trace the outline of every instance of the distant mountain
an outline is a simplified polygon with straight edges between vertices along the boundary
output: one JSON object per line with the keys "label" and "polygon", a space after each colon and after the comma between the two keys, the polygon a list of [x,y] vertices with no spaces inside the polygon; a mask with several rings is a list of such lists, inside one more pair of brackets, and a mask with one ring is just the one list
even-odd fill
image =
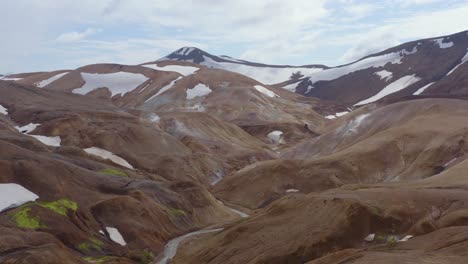
{"label": "distant mountain", "polygon": [[277,86],[300,94],[338,102],[349,106],[358,105],[374,102],[383,98],[394,98],[412,95],[459,95],[468,93],[468,78],[465,74],[468,65],[464,63],[468,60],[468,30],[452,35],[409,42],[363,58],[352,63],[335,67],[329,67],[322,65],[293,66],[287,65],[269,65],[234,59],[228,56],[215,56],[204,51],[193,47],[184,47],[159,60],[164,61],[173,60],[190,62],[240,73],[264,83]]}
{"label": "distant mountain", "polygon": [[183,47],[170,54],[165,57],[158,60],[158,62],[171,60],[174,61],[182,61],[195,63],[209,67],[222,69],[239,73],[257,80],[265,84],[275,84],[293,79],[294,80],[298,80],[306,74],[308,74],[328,68],[323,65],[307,65],[301,66],[279,65],[271,65],[259,63],[236,59],[225,55],[220,56],[216,56],[194,47]]}

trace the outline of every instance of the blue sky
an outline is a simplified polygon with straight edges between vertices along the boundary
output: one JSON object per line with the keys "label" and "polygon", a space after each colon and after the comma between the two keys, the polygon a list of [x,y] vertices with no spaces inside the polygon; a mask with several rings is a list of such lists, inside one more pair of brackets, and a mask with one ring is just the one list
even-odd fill
{"label": "blue sky", "polygon": [[217,55],[225,55],[253,61],[276,64],[325,64],[329,66],[343,64],[380,50],[411,40],[455,33],[468,29],[468,1],[452,0],[389,0],[385,1],[347,0],[192,0],[40,0],[1,0],[0,16],[3,22],[0,26],[0,73],[6,73],[75,68],[93,63],[109,62],[127,64],[137,64],[157,59],[183,46],[195,46]]}

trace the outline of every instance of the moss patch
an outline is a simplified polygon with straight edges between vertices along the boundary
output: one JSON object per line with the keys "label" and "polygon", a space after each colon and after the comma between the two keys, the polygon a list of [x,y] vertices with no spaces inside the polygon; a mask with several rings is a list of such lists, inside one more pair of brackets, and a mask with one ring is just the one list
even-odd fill
{"label": "moss patch", "polygon": [[59,200],[52,202],[38,202],[37,204],[42,207],[53,211],[61,215],[66,216],[67,216],[68,209],[69,210],[75,211],[78,209],[78,205],[76,202],[66,199],[59,199]]}
{"label": "moss patch", "polygon": [[130,253],[132,256],[132,260],[134,260],[139,264],[148,264],[152,263],[155,257],[153,253],[149,250],[147,249],[143,249],[145,250],[134,250],[130,251]]}
{"label": "moss patch", "polygon": [[108,262],[109,261],[113,260],[115,258],[108,256],[102,256],[98,257],[85,257],[82,259],[90,263],[103,264]]}
{"label": "moss patch", "polygon": [[19,211],[15,212],[12,216],[13,220],[16,224],[18,227],[32,229],[34,229],[43,228],[47,226],[41,224],[40,221],[39,217],[32,217],[28,214],[31,210],[31,208],[26,206],[27,207],[22,207]]}
{"label": "moss patch", "polygon": [[104,243],[101,241],[95,238],[90,238],[89,240],[79,244],[78,247],[79,250],[83,252],[96,251],[102,251],[102,247],[104,246]]}
{"label": "moss patch", "polygon": [[109,175],[119,176],[124,177],[128,177],[128,174],[123,171],[117,169],[113,169],[110,168],[106,169],[98,171],[99,173]]}
{"label": "moss patch", "polygon": [[183,210],[170,207],[168,207],[167,210],[168,211],[170,215],[178,217],[181,216],[185,216],[188,214]]}

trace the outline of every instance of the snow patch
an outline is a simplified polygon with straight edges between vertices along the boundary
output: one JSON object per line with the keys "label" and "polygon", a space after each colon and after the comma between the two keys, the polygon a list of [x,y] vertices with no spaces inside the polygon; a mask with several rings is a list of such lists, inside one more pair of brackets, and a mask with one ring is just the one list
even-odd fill
{"label": "snow patch", "polygon": [[16,126],[15,125],[15,129],[22,133],[35,138],[38,140],[42,143],[49,146],[59,147],[61,144],[61,139],[59,136],[51,137],[39,135],[32,135],[28,134],[30,133],[36,129],[41,124],[37,124],[31,123],[22,127]]}
{"label": "snow patch", "polygon": [[84,151],[92,155],[98,156],[104,159],[108,159],[115,163],[127,168],[132,169],[134,169],[134,167],[127,162],[127,161],[120,157],[114,154],[113,153],[103,149],[95,147],[90,148],[84,149]]}
{"label": "snow patch", "polygon": [[308,76],[312,82],[323,81],[328,81],[333,80],[353,72],[365,69],[372,68],[377,68],[382,67],[389,63],[392,64],[401,64],[404,56],[413,54],[417,52],[417,47],[415,46],[411,51],[407,51],[406,49],[399,51],[382,55],[369,57],[361,60],[354,63],[338,67],[327,69],[322,70],[314,73]]}
{"label": "snow patch", "polygon": [[20,185],[13,183],[2,183],[0,186],[0,212],[13,208],[20,206],[28,202],[38,200],[39,196]]}
{"label": "snow patch", "polygon": [[152,64],[148,65],[142,65],[142,66],[156,70],[163,71],[177,72],[178,73],[185,76],[191,75],[195,73],[196,71],[200,70],[200,68],[191,66],[171,65],[163,66],[161,67],[155,64]]}
{"label": "snow patch", "polygon": [[375,95],[356,104],[354,105],[362,105],[374,102],[388,95],[399,91],[404,89],[413,84],[421,80],[422,79],[418,77],[417,78],[415,74],[411,75],[405,76],[388,85]]}
{"label": "snow patch", "polygon": [[51,137],[39,135],[28,135],[35,138],[45,145],[57,147],[61,146],[61,139],[59,136]]}
{"label": "snow patch", "polygon": [[260,85],[255,85],[254,88],[261,93],[267,96],[272,98],[277,97],[281,97],[272,91]]}
{"label": "snow patch", "polygon": [[180,77],[172,81],[168,84],[160,89],[156,94],[152,96],[148,99],[145,102],[145,103],[160,95],[168,90],[173,87],[178,80],[182,79],[182,77]]}
{"label": "snow patch", "polygon": [[152,112],[149,118],[150,122],[158,123],[160,121],[160,117],[157,115],[153,113]]}
{"label": "snow patch", "polygon": [[426,85],[421,88],[420,88],[412,95],[420,95],[422,93],[428,88],[436,82],[432,82]]}
{"label": "snow patch", "polygon": [[323,70],[320,68],[290,67],[285,68],[275,67],[261,67],[251,66],[243,64],[231,62],[218,62],[206,56],[203,56],[204,60],[201,64],[208,67],[216,68],[239,73],[269,85],[280,83],[290,79],[293,74],[299,72],[304,76],[309,75],[315,72]]}
{"label": "snow patch", "polygon": [[411,235],[408,235],[403,238],[397,241],[400,242],[404,242],[408,241],[408,240],[413,238],[415,236]]}
{"label": "snow patch", "polygon": [[96,73],[80,73],[82,78],[86,83],[80,88],[75,88],[72,92],[76,94],[80,94],[84,95],[95,90],[99,88],[107,88],[112,93],[112,97],[118,94],[123,96],[127,93],[132,91],[149,79],[145,75],[140,74],[125,72],[117,72],[115,73],[102,74]]}
{"label": "snow patch", "polygon": [[383,71],[376,72],[373,74],[379,76],[381,80],[385,81],[386,82],[392,79],[393,75],[393,73],[386,70],[381,70]]}
{"label": "snow patch", "polygon": [[268,134],[268,135],[266,136],[274,142],[278,142],[280,141],[283,134],[283,133],[284,132],[276,130],[278,131],[273,131]]}
{"label": "snow patch", "polygon": [[463,64],[468,61],[468,50],[467,52],[463,58],[462,59],[460,63],[461,64],[459,64],[452,69],[447,75],[447,76],[451,74],[459,67]]}
{"label": "snow patch", "polygon": [[124,239],[118,229],[111,227],[106,227],[106,229],[109,234],[111,240],[116,243],[121,245],[122,246],[126,246],[126,243]]}
{"label": "snow patch", "polygon": [[325,116],[326,119],[330,119],[331,120],[336,118],[339,117],[343,116],[349,113],[348,111],[344,112],[339,112],[334,114],[336,115],[331,115]]}
{"label": "snow patch", "polygon": [[372,242],[375,238],[375,234],[369,234],[368,236],[363,239],[368,242]]}
{"label": "snow patch", "polygon": [[454,44],[453,42],[448,42],[444,43],[444,38],[439,38],[437,39],[431,40],[439,46],[439,48],[443,49],[450,48],[455,45]]}
{"label": "snow patch", "polygon": [[8,115],[8,111],[4,106],[0,105],[0,114]]}
{"label": "snow patch", "polygon": [[286,193],[297,193],[300,191],[296,189],[288,189],[287,191],[286,189]]}
{"label": "snow patch", "polygon": [[187,89],[186,94],[186,99],[189,100],[193,99],[197,97],[202,97],[206,96],[212,92],[212,91],[209,87],[205,85],[200,83],[201,84],[198,84],[194,87],[190,89]]}
{"label": "snow patch", "polygon": [[24,79],[22,78],[6,77],[0,77],[0,80],[7,81],[18,81]]}
{"label": "snow patch", "polygon": [[290,84],[282,87],[284,89],[288,90],[292,92],[296,92],[296,91],[298,84],[299,83],[292,83],[294,84]]}
{"label": "snow patch", "polygon": [[20,132],[24,134],[28,134],[37,128],[40,124],[31,123],[29,124],[21,127],[19,126],[15,126],[16,129]]}
{"label": "snow patch", "polygon": [[48,79],[44,80],[41,81],[35,84],[38,87],[42,88],[55,81],[59,79],[67,74],[68,74],[68,72],[64,72],[53,76]]}

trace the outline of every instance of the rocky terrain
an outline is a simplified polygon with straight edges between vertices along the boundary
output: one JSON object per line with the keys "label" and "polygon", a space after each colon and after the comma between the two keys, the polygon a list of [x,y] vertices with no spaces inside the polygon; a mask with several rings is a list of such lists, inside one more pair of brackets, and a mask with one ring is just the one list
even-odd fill
{"label": "rocky terrain", "polygon": [[304,66],[268,65],[213,55],[196,48],[181,48],[161,59],[136,65],[95,64],[73,69],[0,76],[0,263],[143,263],[277,264],[406,263],[467,263],[468,219],[468,126],[468,78],[468,36],[466,32],[406,43],[343,66],[333,67],[312,64]]}

